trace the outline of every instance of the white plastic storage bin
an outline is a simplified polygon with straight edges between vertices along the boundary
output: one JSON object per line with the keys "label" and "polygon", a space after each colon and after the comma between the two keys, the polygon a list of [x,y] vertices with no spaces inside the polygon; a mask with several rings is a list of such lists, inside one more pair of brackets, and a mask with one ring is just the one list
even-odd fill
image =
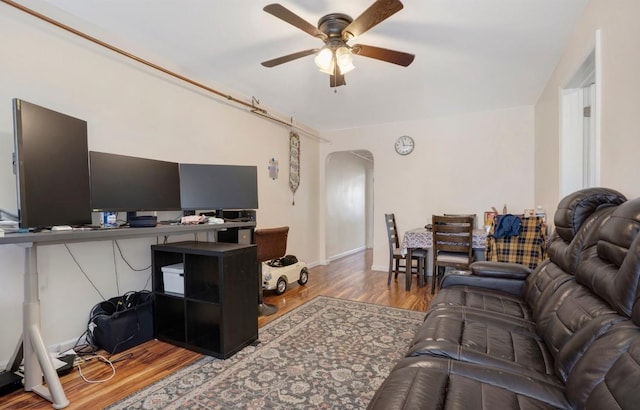
{"label": "white plastic storage bin", "polygon": [[173,265],[163,266],[161,269],[163,273],[164,289],[165,293],[170,293],[182,295],[184,294],[184,267],[183,263],[178,263]]}

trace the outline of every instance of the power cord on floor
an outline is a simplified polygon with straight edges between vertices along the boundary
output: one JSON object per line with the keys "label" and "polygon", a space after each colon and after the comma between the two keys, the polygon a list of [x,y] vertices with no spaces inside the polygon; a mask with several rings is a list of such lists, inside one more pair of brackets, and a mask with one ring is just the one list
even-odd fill
{"label": "power cord on floor", "polygon": [[[108,360],[108,359],[101,355],[96,355],[83,358],[82,362],[79,362],[77,366],[80,375],[85,382],[90,383],[102,383],[106,382],[110,380],[115,376],[116,370],[112,362]],[[111,375],[104,379],[98,380],[91,380],[86,378],[82,371],[82,364],[94,359],[97,359],[102,361],[110,366],[112,371]]]}
{"label": "power cord on floor", "polygon": [[[118,358],[111,360],[111,363],[116,363],[121,361],[128,360],[133,358],[133,353],[128,353],[123,355]],[[111,357],[110,355],[109,359]]]}
{"label": "power cord on floor", "polygon": [[[88,332],[86,330],[78,339],[73,349],[76,353],[76,357],[74,361],[73,366],[78,368],[78,371],[83,380],[88,383],[102,383],[111,380],[115,375],[116,371],[114,364],[122,361],[134,358],[133,353],[126,353],[114,359],[111,359],[114,354],[110,354],[106,359],[103,355],[95,354],[98,349],[97,346],[87,340],[89,342],[82,345],[81,341],[83,337],[88,336]],[[94,359],[97,359],[110,366],[112,371],[110,376],[101,380],[91,380],[87,379],[82,370],[82,365]]]}

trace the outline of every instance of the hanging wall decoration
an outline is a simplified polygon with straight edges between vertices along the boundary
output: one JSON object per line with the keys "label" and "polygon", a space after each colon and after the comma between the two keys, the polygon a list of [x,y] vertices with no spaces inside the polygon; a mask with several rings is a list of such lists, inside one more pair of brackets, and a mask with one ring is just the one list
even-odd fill
{"label": "hanging wall decoration", "polygon": [[289,151],[289,186],[292,192],[294,197],[291,205],[295,205],[295,194],[299,186],[300,180],[300,138],[298,134],[292,131],[290,132]]}
{"label": "hanging wall decoration", "polygon": [[269,162],[268,168],[269,172],[269,177],[273,180],[274,180],[278,179],[279,167],[278,161],[274,158],[272,158]]}

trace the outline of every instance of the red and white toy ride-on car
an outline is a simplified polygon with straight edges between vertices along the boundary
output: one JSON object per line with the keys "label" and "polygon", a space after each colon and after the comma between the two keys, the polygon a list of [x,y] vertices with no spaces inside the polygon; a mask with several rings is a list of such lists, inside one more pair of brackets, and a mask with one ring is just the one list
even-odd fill
{"label": "red and white toy ride-on car", "polygon": [[305,285],[308,281],[308,271],[306,263],[299,261],[295,255],[287,255],[286,256],[268,261],[262,263],[262,267],[263,289],[268,290],[275,290],[276,295],[281,295],[287,290],[288,284],[292,283],[296,281],[301,285]]}

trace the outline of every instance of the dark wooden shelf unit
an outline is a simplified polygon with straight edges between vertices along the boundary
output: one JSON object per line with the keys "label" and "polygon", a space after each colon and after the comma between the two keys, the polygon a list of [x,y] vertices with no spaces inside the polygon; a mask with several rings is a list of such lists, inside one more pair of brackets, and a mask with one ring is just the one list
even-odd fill
{"label": "dark wooden shelf unit", "polygon": [[[199,242],[190,241],[156,245],[152,245],[153,260],[154,322],[154,332],[157,339],[219,358],[227,358],[258,339],[258,297],[256,289],[258,270],[256,249],[255,245],[214,242]],[[184,294],[165,293],[162,266],[184,263]]]}

